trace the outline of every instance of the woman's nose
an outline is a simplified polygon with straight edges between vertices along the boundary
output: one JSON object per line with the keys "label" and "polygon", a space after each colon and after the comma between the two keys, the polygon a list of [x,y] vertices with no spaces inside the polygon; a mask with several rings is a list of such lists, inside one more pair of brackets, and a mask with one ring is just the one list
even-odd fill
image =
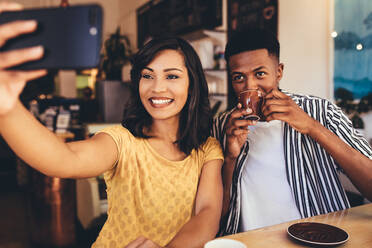
{"label": "woman's nose", "polygon": [[165,92],[167,88],[166,83],[165,81],[160,79],[156,79],[154,82],[153,91],[156,92]]}

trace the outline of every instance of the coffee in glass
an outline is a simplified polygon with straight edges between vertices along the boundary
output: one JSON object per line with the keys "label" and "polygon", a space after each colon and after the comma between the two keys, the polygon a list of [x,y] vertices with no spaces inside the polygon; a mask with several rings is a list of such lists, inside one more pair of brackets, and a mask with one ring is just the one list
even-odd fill
{"label": "coffee in glass", "polygon": [[257,121],[260,120],[261,113],[261,109],[263,101],[264,93],[258,89],[248,89],[239,93],[239,103],[241,103],[242,107],[242,109],[244,109],[250,113],[249,108],[251,111],[251,113],[242,117],[242,119]]}

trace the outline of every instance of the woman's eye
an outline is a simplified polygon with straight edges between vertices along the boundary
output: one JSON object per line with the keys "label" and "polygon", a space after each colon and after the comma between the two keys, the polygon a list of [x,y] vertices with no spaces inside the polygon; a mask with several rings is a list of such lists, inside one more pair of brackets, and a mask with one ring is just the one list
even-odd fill
{"label": "woman's eye", "polygon": [[169,75],[168,74],[167,79],[177,79],[180,77],[176,75]]}
{"label": "woman's eye", "polygon": [[153,78],[150,76],[152,75],[147,74],[142,74],[142,78],[149,79]]}

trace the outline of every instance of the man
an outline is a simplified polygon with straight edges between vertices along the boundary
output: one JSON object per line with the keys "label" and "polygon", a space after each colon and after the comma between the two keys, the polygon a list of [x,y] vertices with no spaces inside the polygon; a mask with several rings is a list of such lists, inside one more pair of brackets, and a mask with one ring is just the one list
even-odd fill
{"label": "man", "polygon": [[352,126],[350,121],[339,108],[327,100],[316,97],[288,93],[279,89],[279,83],[282,77],[284,66],[279,61],[279,43],[274,35],[264,30],[253,29],[235,33],[226,45],[225,56],[229,70],[230,82],[236,95],[247,89],[259,89],[265,94],[260,122],[241,119],[243,115],[248,114],[249,110],[242,110],[240,103],[233,110],[223,113],[214,120],[213,135],[220,140],[225,152],[225,162],[223,167],[224,195],[223,220],[221,224],[221,235],[230,234],[330,212],[345,209],[350,207],[347,197],[338,177],[338,173],[344,172],[365,197],[372,200],[372,149],[368,143]]}

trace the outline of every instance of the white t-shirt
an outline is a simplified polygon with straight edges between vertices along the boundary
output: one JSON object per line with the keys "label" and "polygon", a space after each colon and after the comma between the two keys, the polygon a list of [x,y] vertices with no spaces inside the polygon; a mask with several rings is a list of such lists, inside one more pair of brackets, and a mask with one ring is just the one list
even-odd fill
{"label": "white t-shirt", "polygon": [[249,145],[249,151],[242,174],[241,188],[242,196],[241,203],[240,226],[240,232],[263,227],[301,218],[300,214],[295,204],[289,184],[287,180],[283,144],[283,122],[275,120],[270,122],[259,122],[254,126],[249,126],[250,132],[248,135]]}

